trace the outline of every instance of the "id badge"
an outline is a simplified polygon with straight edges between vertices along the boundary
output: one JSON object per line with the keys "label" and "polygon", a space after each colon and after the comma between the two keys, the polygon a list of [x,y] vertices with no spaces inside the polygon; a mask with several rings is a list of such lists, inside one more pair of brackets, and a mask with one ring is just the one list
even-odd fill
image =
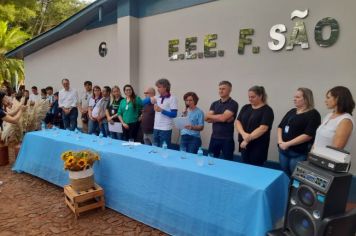
{"label": "id badge", "polygon": [[289,125],[285,126],[284,131],[286,133],[290,132],[289,131],[289,126],[287,126]]}
{"label": "id badge", "polygon": [[128,103],[125,108],[127,111],[128,109]]}
{"label": "id badge", "polygon": [[111,113],[114,114],[115,114],[115,110],[113,108]]}

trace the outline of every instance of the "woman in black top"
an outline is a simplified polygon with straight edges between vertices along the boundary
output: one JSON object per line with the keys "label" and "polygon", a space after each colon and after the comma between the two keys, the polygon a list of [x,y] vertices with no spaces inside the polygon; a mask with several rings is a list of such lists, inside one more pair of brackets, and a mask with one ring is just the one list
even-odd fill
{"label": "woman in black top", "polygon": [[246,104],[241,110],[236,121],[235,125],[238,132],[239,149],[244,163],[250,164],[258,166],[262,166],[267,159],[270,137],[270,133],[274,118],[273,110],[266,104],[267,96],[264,87],[260,86],[254,86],[248,90],[248,95],[250,104]]}
{"label": "woman in black top", "polygon": [[319,112],[314,109],[314,105],[313,94],[311,90],[307,88],[298,88],[294,98],[294,103],[296,108],[291,109],[284,117],[278,127],[278,135],[279,157],[280,164],[283,171],[290,176],[293,172],[296,166],[299,161],[305,161],[309,152],[315,137],[316,131],[321,122],[321,118]]}
{"label": "woman in black top", "polygon": [[[119,87],[118,86],[114,86],[112,89],[112,97],[107,107],[106,112],[107,121],[111,124],[112,124],[115,122],[120,122],[120,121],[117,114],[120,103],[123,98],[121,95],[121,92]],[[112,132],[110,130],[110,134],[111,138],[121,140],[122,138],[122,133]]]}

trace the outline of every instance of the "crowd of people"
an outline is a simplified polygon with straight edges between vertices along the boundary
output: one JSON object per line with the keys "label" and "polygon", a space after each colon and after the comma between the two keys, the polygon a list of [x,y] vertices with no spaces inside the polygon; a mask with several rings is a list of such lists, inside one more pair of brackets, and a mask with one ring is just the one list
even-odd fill
{"label": "crowd of people", "polygon": [[[62,80],[63,89],[53,94],[53,87],[42,88],[40,95],[36,86],[32,86],[32,93],[22,88],[21,93],[25,98],[25,103],[33,104],[40,99],[46,99],[50,104],[50,108],[44,121],[49,127],[54,125],[63,129],[76,130],[78,114],[81,118],[82,132],[124,140],[140,140],[148,145],[162,146],[165,142],[168,148],[172,148],[171,139],[174,120],[178,115],[178,98],[171,93],[171,85],[168,79],[163,78],[156,81],[156,89],[152,87],[145,88],[143,99],[136,94],[133,87],[128,84],[123,87],[124,97],[118,86],[93,86],[91,81],[84,81],[84,92],[80,94],[70,86],[70,82],[67,78]],[[191,153],[196,153],[201,145],[201,137],[200,133],[204,128],[204,122],[212,123],[212,131],[208,151],[214,157],[232,161],[235,149],[234,132],[238,132],[238,148],[244,163],[260,166],[264,164],[267,159],[272,125],[274,121],[274,112],[267,102],[267,94],[263,86],[253,86],[248,91],[249,104],[243,105],[238,114],[239,104],[230,96],[232,89],[232,84],[228,81],[220,81],[218,89],[220,98],[212,103],[209,110],[205,114],[197,105],[200,97],[194,92],[187,92],[182,96],[186,106],[181,115],[187,117],[190,123],[180,130],[180,145],[181,149]],[[307,88],[297,88],[294,97],[294,103],[295,107],[288,111],[280,122],[277,131],[280,167],[290,176],[299,161],[306,160],[308,152],[314,147],[324,147],[328,145],[350,151],[352,133],[354,126],[352,115],[355,105],[352,95],[348,88],[342,86],[338,86],[327,91],[325,103],[330,112],[323,120],[314,106],[313,92]],[[16,122],[21,114],[21,109],[14,114],[6,114],[4,110],[0,108],[0,119],[9,122]],[[109,126],[120,123],[122,128],[122,132],[112,131]],[[7,101],[5,94],[0,94],[1,103],[6,107]]]}

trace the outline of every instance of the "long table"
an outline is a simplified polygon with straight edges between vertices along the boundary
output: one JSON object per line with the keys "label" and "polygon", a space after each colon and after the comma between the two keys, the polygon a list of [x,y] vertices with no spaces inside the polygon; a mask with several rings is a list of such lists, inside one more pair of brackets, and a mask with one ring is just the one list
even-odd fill
{"label": "long table", "polygon": [[68,150],[75,150],[92,149],[100,154],[101,160],[94,165],[95,181],[104,188],[107,207],[111,208],[134,219],[173,235],[213,235],[258,236],[265,235],[284,214],[288,192],[288,177],[280,171],[216,159],[214,165],[208,165],[198,166],[196,162],[197,155],[189,154],[186,159],[181,159],[180,151],[166,150],[157,147],[158,152],[153,152],[153,147],[144,145],[136,146],[132,149],[117,140],[100,139],[95,136],[83,134],[78,135],[73,132],[65,131],[38,131],[26,134],[13,170],[19,172],[25,172],[43,179],[59,186],[63,186],[69,183],[68,174],[63,168],[63,162],[60,158],[61,153]]}

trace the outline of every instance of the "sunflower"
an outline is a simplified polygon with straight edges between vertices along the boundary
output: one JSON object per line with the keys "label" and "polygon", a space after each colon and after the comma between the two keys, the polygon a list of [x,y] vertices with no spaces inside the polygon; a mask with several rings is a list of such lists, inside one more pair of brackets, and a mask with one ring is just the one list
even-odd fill
{"label": "sunflower", "polygon": [[84,158],[82,158],[78,160],[77,165],[82,169],[84,169],[87,164],[87,160]]}
{"label": "sunflower", "polygon": [[72,164],[69,164],[65,162],[64,167],[64,169],[66,169],[70,170],[72,168]]}
{"label": "sunflower", "polygon": [[68,151],[64,152],[61,156],[62,160],[66,161],[69,156],[73,156],[73,155],[72,151]]}
{"label": "sunflower", "polygon": [[75,161],[75,160],[74,156],[70,155],[72,156],[68,156],[66,162],[65,160],[66,164],[67,165],[72,165]]}

